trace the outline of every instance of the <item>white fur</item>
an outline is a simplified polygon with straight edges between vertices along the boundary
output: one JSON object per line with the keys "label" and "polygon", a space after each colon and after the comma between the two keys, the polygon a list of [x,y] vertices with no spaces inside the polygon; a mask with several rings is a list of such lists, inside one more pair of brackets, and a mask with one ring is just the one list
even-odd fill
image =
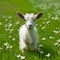
{"label": "white fur", "polygon": [[[23,24],[19,31],[19,36],[20,42],[19,43],[19,47],[22,52],[23,52],[25,51],[23,50],[28,48],[27,45],[28,43],[29,45],[31,50],[33,50],[37,49],[38,39],[38,35],[36,27],[33,25],[35,25],[35,21],[34,21],[36,18],[37,17],[33,14],[27,14],[24,16],[26,21],[24,25]],[[32,29],[29,29],[29,25],[31,24],[32,25]]]}

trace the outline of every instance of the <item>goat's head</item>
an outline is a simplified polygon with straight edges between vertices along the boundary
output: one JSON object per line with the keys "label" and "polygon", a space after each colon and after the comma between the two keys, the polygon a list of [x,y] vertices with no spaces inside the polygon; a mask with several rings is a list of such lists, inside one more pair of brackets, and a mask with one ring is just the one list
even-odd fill
{"label": "goat's head", "polygon": [[23,15],[22,13],[18,13],[18,16],[24,19],[25,20],[25,24],[28,29],[32,29],[34,27],[36,19],[37,19],[41,17],[43,13],[40,13],[35,15],[32,13],[33,14],[29,14]]}

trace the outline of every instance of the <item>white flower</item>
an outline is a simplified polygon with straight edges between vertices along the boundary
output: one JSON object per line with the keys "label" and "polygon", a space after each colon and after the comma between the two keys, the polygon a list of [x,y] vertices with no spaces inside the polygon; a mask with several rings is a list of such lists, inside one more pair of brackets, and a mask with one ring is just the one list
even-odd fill
{"label": "white flower", "polygon": [[11,39],[14,41],[17,39],[13,38]]}
{"label": "white flower", "polygon": [[43,45],[41,44],[39,45],[37,46],[39,47],[43,47]]}
{"label": "white flower", "polygon": [[7,44],[6,49],[9,49],[9,45],[8,46]]}
{"label": "white flower", "polygon": [[4,43],[4,44],[7,50],[9,47],[9,43],[8,42]]}
{"label": "white flower", "polygon": [[60,54],[60,51],[57,52]]}
{"label": "white flower", "polygon": [[60,13],[58,13],[59,14],[60,16]]}
{"label": "white flower", "polygon": [[49,12],[48,14],[48,18],[51,18],[51,14]]}
{"label": "white flower", "polygon": [[57,42],[60,43],[60,39],[58,39]]}
{"label": "white flower", "polygon": [[21,57],[21,56],[20,54],[15,57],[19,58]]}
{"label": "white flower", "polygon": [[49,52],[46,56],[45,54],[46,57],[50,57],[51,55]]}
{"label": "white flower", "polygon": [[12,20],[8,21],[11,23],[12,23]]}
{"label": "white flower", "polygon": [[35,25],[38,26],[38,24]]}
{"label": "white flower", "polygon": [[13,46],[11,45],[9,47],[11,50]]}
{"label": "white flower", "polygon": [[2,22],[0,22],[0,27],[2,24]]}
{"label": "white flower", "polygon": [[54,43],[55,46],[58,46],[58,43]]}
{"label": "white flower", "polygon": [[43,30],[46,28],[44,27],[40,28]]}
{"label": "white flower", "polygon": [[55,15],[55,20],[59,20],[60,19],[56,16]]}
{"label": "white flower", "polygon": [[20,54],[15,57],[22,59],[20,60],[23,60],[25,59],[25,56],[21,56]]}
{"label": "white flower", "polygon": [[17,31],[19,32],[19,28]]}
{"label": "white flower", "polygon": [[12,36],[9,36],[10,39]]}
{"label": "white flower", "polygon": [[9,31],[10,30],[6,28],[5,31]]}
{"label": "white flower", "polygon": [[13,31],[13,29],[10,29],[10,33],[14,32]]}
{"label": "white flower", "polygon": [[47,21],[46,24],[49,24],[50,22],[51,21]]}
{"label": "white flower", "polygon": [[5,28],[9,26],[7,25],[6,23]]}
{"label": "white flower", "polygon": [[20,56],[21,60],[25,59],[25,56],[21,56],[21,58]]}
{"label": "white flower", "polygon": [[39,26],[41,27],[41,23]]}
{"label": "white flower", "polygon": [[54,39],[54,37],[52,36],[48,37],[51,39]]}
{"label": "white flower", "polygon": [[17,20],[15,24],[16,24],[16,25],[21,23],[18,21]]}
{"label": "white flower", "polygon": [[55,29],[57,30],[59,28],[56,27]]}
{"label": "white flower", "polygon": [[1,50],[4,48],[0,47],[0,51]]}
{"label": "white flower", "polygon": [[42,54],[45,52],[41,51],[39,52]]}
{"label": "white flower", "polygon": [[12,45],[8,45],[7,44],[6,49],[12,49],[13,46]]}
{"label": "white flower", "polygon": [[11,19],[12,19],[12,16],[9,16],[6,18]]}
{"label": "white flower", "polygon": [[5,20],[6,21],[8,21],[7,17]]}
{"label": "white flower", "polygon": [[44,36],[42,39],[43,41],[47,39],[45,38]]}
{"label": "white flower", "polygon": [[5,43],[4,44],[6,48],[6,51],[8,49],[12,49],[13,46],[11,45],[7,42]]}
{"label": "white flower", "polygon": [[54,17],[53,17],[50,19],[54,19]]}
{"label": "white flower", "polygon": [[47,20],[47,18],[44,18],[44,20]]}
{"label": "white flower", "polygon": [[41,23],[45,24],[45,22],[43,22]]}
{"label": "white flower", "polygon": [[58,47],[60,47],[60,43],[59,42]]}
{"label": "white flower", "polygon": [[11,27],[13,25],[10,23],[9,22],[8,27]]}
{"label": "white flower", "polygon": [[56,34],[58,34],[60,32],[56,30],[52,31]]}
{"label": "white flower", "polygon": [[8,42],[5,42],[4,45],[7,46],[8,44]]}

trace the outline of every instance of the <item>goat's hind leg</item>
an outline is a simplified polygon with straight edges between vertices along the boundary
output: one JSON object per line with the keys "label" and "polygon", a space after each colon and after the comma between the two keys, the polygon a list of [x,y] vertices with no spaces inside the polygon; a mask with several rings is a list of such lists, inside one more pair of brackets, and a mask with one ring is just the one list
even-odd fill
{"label": "goat's hind leg", "polygon": [[37,50],[37,42],[33,42],[35,43],[32,43],[30,49],[32,50],[30,51]]}

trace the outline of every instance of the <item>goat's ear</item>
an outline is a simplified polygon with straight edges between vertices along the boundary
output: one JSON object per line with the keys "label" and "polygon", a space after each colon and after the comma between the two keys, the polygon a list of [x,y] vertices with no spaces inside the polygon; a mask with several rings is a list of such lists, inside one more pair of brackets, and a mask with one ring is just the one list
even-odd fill
{"label": "goat's ear", "polygon": [[24,15],[23,14],[18,12],[18,14],[17,12],[18,16],[22,18],[23,19],[24,19]]}
{"label": "goat's ear", "polygon": [[43,13],[39,13],[36,15],[36,19],[40,18],[41,16],[42,18]]}

